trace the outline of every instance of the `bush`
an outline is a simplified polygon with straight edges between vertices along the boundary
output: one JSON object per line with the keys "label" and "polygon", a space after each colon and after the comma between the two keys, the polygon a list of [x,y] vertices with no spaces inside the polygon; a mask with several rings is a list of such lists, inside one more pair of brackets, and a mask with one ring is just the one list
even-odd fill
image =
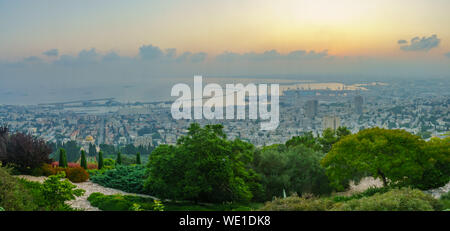
{"label": "bush", "polygon": [[58,167],[57,165],[53,165],[45,164],[41,166],[42,174],[44,176],[56,175],[57,174],[65,171],[64,168]]}
{"label": "bush", "polygon": [[47,206],[52,210],[56,210],[59,208],[64,207],[66,201],[73,200],[77,196],[83,195],[85,191],[82,189],[76,189],[75,190],[76,186],[70,183],[67,179],[63,180],[60,179],[65,177],[64,171],[63,173],[56,175],[49,176],[49,178],[45,180],[42,186],[42,194]]}
{"label": "bush", "polygon": [[277,198],[270,202],[266,202],[266,204],[259,210],[266,211],[326,211],[333,207],[333,203],[331,200],[323,199],[306,195],[299,197],[295,194],[291,196],[286,198]]}
{"label": "bush", "polygon": [[385,193],[377,193],[370,197],[366,197],[359,199],[351,200],[344,202],[336,203],[332,210],[339,211],[425,211],[442,210],[442,204],[431,196],[417,189],[403,188],[401,189],[394,189],[389,191]]}
{"label": "bush", "polygon": [[106,211],[142,211],[146,210],[155,211],[164,211],[164,205],[160,201],[142,197],[126,195],[114,194],[116,195],[105,195],[97,192],[92,194],[88,197],[88,201],[92,204],[90,205],[97,207],[101,210]]}
{"label": "bush", "polygon": [[20,183],[18,179],[10,175],[7,169],[0,167],[0,207],[7,211],[29,211],[36,210],[37,206],[33,202],[33,197],[24,186]]}
{"label": "bush", "polygon": [[336,196],[332,198],[334,202],[342,202],[351,200],[356,199],[360,199],[364,197],[369,197],[377,193],[383,193],[387,192],[393,188],[391,187],[371,187],[369,188],[363,192],[354,194],[350,196]]}
{"label": "bush", "polygon": [[44,163],[51,163],[49,156],[52,151],[51,149],[42,139],[38,138],[18,132],[9,136],[8,132],[8,128],[2,126],[0,133],[1,138],[0,151],[0,162],[12,166],[21,173],[30,174],[33,169],[40,167]]}
{"label": "bush", "polygon": [[80,167],[70,167],[65,169],[66,176],[70,181],[75,183],[84,182],[88,180],[89,178],[89,174],[84,168]]}
{"label": "bush", "polygon": [[145,193],[143,186],[147,176],[146,168],[143,165],[129,166],[118,165],[115,169],[107,170],[100,174],[98,174],[100,171],[91,177],[92,181],[101,185],[107,187],[118,189],[128,192],[133,193]]}
{"label": "bush", "polygon": [[446,192],[448,193],[441,195],[440,199],[440,203],[441,202],[443,206],[443,210],[444,210],[448,211],[450,208],[450,192]]}
{"label": "bush", "polygon": [[67,155],[65,149],[61,148],[59,150],[59,159],[58,166],[62,167],[66,167],[68,166],[67,159]]}
{"label": "bush", "polygon": [[87,169],[91,170],[98,169],[98,165],[95,163],[88,163],[87,165]]}

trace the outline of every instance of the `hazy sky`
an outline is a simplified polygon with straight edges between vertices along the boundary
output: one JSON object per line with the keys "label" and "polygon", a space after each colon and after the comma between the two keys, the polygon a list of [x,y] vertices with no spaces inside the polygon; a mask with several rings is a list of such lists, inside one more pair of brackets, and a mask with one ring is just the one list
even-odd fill
{"label": "hazy sky", "polygon": [[55,88],[60,80],[69,85],[83,85],[83,80],[101,84],[124,80],[137,82],[145,80],[171,76],[192,78],[193,74],[224,76],[276,74],[395,76],[405,77],[412,76],[426,78],[431,76],[450,77],[450,0],[279,0],[275,1],[257,0],[184,0],[162,1],[138,0],[123,1],[113,0],[0,0],[0,89],[12,88],[27,83],[46,82]]}

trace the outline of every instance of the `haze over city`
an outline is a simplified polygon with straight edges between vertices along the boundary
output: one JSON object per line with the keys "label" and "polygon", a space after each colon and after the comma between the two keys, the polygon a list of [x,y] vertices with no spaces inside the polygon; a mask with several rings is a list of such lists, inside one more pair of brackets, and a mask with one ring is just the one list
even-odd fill
{"label": "haze over city", "polygon": [[297,79],[320,81],[369,81],[389,79],[450,79],[450,28],[442,25],[450,21],[449,9],[450,3],[443,0],[421,1],[356,1],[181,1],[168,2],[156,1],[37,1],[0,1],[0,94],[0,104],[32,104],[75,99],[85,99],[103,97],[117,97],[125,101],[148,100],[163,100],[169,95],[171,86],[176,82],[192,80],[193,75],[200,74],[206,77],[222,77]]}

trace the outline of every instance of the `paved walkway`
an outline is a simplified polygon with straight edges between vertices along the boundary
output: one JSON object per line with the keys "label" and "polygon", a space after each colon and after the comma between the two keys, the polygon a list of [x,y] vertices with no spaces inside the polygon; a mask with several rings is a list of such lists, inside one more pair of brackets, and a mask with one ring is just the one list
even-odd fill
{"label": "paved walkway", "polygon": [[[71,183],[77,186],[77,188],[82,189],[86,191],[84,195],[80,197],[78,197],[74,200],[67,202],[72,208],[81,209],[85,211],[101,211],[96,207],[92,206],[87,199],[91,193],[98,192],[107,195],[119,194],[126,195],[131,195],[144,197],[156,199],[157,198],[147,195],[141,194],[137,194],[125,192],[117,189],[109,188],[100,185],[89,181],[86,182],[78,183]],[[42,183],[47,177],[42,176],[38,177],[26,175],[20,175],[16,177],[19,177],[31,181],[37,181]]]}

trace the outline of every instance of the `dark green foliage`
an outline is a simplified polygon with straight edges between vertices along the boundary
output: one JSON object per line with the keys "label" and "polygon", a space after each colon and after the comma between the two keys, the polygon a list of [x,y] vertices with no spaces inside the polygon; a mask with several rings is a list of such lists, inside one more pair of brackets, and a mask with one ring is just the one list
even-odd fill
{"label": "dark green foliage", "polygon": [[97,156],[97,153],[95,144],[91,144],[91,143],[89,144],[89,148],[88,152],[89,151],[88,155],[91,157],[93,157]]}
{"label": "dark green foliage", "polygon": [[59,150],[59,167],[63,167],[64,168],[68,167],[68,165],[66,153],[65,149],[61,148]]}
{"label": "dark green foliage", "polygon": [[425,144],[424,151],[428,158],[427,163],[424,167],[424,171],[421,178],[413,181],[411,185],[420,189],[429,189],[442,187],[450,181],[450,137],[444,138],[446,139],[433,138]]}
{"label": "dark green foliage", "polygon": [[99,151],[98,156],[98,169],[102,169],[104,164],[103,156],[103,152],[101,151]]}
{"label": "dark green foliage", "polygon": [[308,132],[301,136],[295,136],[293,137],[285,143],[286,147],[291,147],[300,145],[304,145],[304,146],[312,149],[316,151],[318,151],[322,149],[321,145],[320,144],[316,138],[314,136],[312,132]]}
{"label": "dark green foliage", "polygon": [[80,165],[82,168],[87,169],[87,165],[86,154],[84,150],[81,151],[81,156]]}
{"label": "dark green foliage", "polygon": [[105,144],[101,144],[99,145],[101,152],[102,150],[104,154],[112,154],[116,153],[116,150],[114,145]]}
{"label": "dark green foliage", "polygon": [[119,152],[117,153],[116,162],[115,162],[117,165],[121,165],[122,163],[122,159],[121,152]]}
{"label": "dark green foliage", "polygon": [[76,162],[80,157],[80,151],[81,147],[77,145],[77,142],[73,140],[72,140],[63,144],[60,148],[63,148],[66,152],[66,158],[68,162]]}
{"label": "dark green foliage", "polygon": [[320,166],[320,161],[323,155],[320,151],[315,151],[301,144],[286,148],[282,145],[271,148],[266,148],[255,153],[254,164],[254,168],[257,173],[261,175],[261,180],[264,191],[264,201],[270,200],[274,197],[281,197],[284,189],[289,194],[293,193],[300,194],[313,194],[318,195],[325,194],[329,194],[331,190],[324,168]]}
{"label": "dark green foliage", "polygon": [[102,174],[98,174],[91,176],[90,180],[103,186],[122,190],[127,192],[134,193],[144,193],[144,183],[147,177],[146,170],[145,166],[139,165],[134,166],[130,166],[118,165],[115,169],[111,169],[104,172]]}
{"label": "dark green foliage", "polygon": [[141,157],[139,152],[137,152],[136,157],[136,164],[140,165],[141,163]]}
{"label": "dark green foliage", "polygon": [[257,184],[257,177],[249,167],[252,161],[253,155],[253,145],[239,140],[230,141],[226,139],[226,135],[222,131],[223,125],[207,125],[203,128],[195,123],[190,126],[188,134],[178,140],[176,146],[162,145],[159,146],[151,153],[148,165],[149,173],[149,177],[146,186],[150,194],[162,198],[167,198],[179,200],[186,200],[210,202],[239,201],[249,201],[253,196],[252,189],[258,189]]}

